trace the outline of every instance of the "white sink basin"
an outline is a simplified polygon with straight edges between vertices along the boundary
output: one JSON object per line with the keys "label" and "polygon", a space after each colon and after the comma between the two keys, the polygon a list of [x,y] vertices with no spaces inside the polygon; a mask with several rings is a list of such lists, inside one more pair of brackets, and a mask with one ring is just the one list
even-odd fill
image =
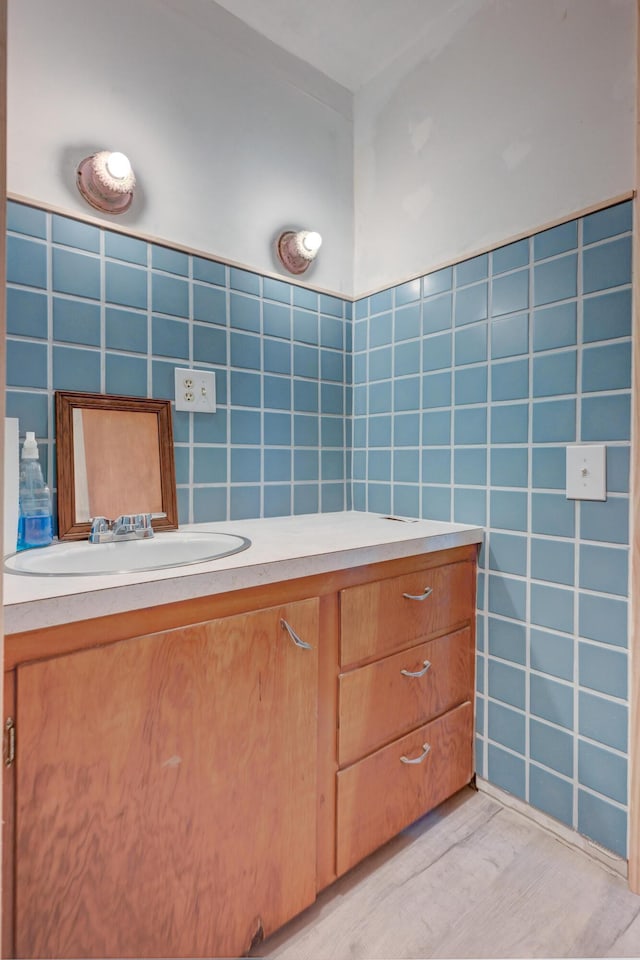
{"label": "white sink basin", "polygon": [[61,542],[48,547],[30,549],[5,557],[5,570],[12,574],[39,576],[89,576],[119,574],[137,571],[150,571],[170,567],[180,567],[221,558],[247,549],[252,543],[246,538],[234,534],[179,531],[167,531],[155,535],[152,539],[94,544],[87,541]]}

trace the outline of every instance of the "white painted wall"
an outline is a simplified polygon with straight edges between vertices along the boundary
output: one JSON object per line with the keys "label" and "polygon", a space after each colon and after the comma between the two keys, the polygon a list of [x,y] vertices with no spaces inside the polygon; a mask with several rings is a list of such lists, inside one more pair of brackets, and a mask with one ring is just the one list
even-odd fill
{"label": "white painted wall", "polygon": [[360,294],[428,271],[434,267],[634,189],[635,0],[452,0],[448,11],[434,23],[431,35],[358,91],[355,98],[355,204],[356,244],[355,293]]}
{"label": "white painted wall", "polygon": [[[455,0],[433,21],[430,35],[356,93],[354,134],[351,93],[260,36],[210,0],[113,0],[106,6],[94,0],[9,0],[8,191],[85,215],[94,213],[77,194],[74,178],[77,161],[97,148],[117,148],[129,153],[140,181],[133,209],[113,222],[268,272],[278,272],[270,241],[282,225],[313,226],[326,240],[307,282],[343,294],[358,294],[389,285],[632,189],[634,152],[635,0]],[[355,270],[354,265],[354,144],[355,148]]]}
{"label": "white painted wall", "polygon": [[131,211],[112,221],[135,230],[271,272],[279,271],[272,253],[272,237],[283,226],[303,226],[320,231],[325,241],[321,255],[307,275],[309,283],[348,295],[353,283],[353,165],[352,94],[263,38],[209,0],[109,0],[9,0],[8,141],[8,192],[85,215],[94,215],[75,188],[75,167],[82,158],[97,149],[117,149],[129,154],[140,183]]}

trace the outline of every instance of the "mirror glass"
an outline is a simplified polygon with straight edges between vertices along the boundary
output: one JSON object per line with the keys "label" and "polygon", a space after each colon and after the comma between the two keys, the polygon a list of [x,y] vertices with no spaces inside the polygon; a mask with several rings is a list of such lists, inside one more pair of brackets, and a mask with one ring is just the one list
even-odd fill
{"label": "mirror glass", "polygon": [[174,529],[178,526],[170,401],[57,391],[56,396],[57,489],[59,539],[79,539],[88,537],[92,517],[103,516],[112,519],[122,514],[151,513],[154,528]]}

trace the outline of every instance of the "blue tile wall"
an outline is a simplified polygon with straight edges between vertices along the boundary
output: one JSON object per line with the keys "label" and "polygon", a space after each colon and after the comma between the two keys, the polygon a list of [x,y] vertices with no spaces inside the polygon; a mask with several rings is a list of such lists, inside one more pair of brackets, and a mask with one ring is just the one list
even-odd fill
{"label": "blue tile wall", "polygon": [[[479,774],[623,856],[627,835],[628,563],[631,322],[631,203],[620,204],[349,304],[338,298],[10,201],[8,211],[7,288],[7,415],[20,417],[22,433],[32,428],[48,452],[47,473],[53,477],[55,449],[52,391],[58,388],[172,397],[174,367],[189,364],[216,371],[218,410],[214,416],[174,413],[179,511],[181,522],[354,509],[477,524],[486,529],[478,580],[477,767]],[[607,445],[607,501],[578,503],[565,499],[565,446],[575,442],[601,442]]]}
{"label": "blue tile wall", "polygon": [[[192,366],[216,371],[218,411],[213,415],[174,413],[174,434],[180,522],[196,522],[348,509],[351,505],[351,466],[345,425],[351,366],[345,358],[351,347],[351,303],[179,251],[15,202],[8,202],[7,415],[19,417],[21,434],[34,430],[44,450],[47,475],[54,477],[54,425],[53,392],[56,388],[173,399],[175,366]],[[418,410],[420,379],[416,388],[407,384],[398,399]],[[387,307],[379,326],[390,328],[392,316]],[[387,377],[391,360],[386,358],[379,375]],[[407,332],[413,335],[416,316],[407,323]],[[408,461],[401,474],[413,479]]]}
{"label": "blue tile wall", "polygon": [[[353,492],[355,509],[387,509],[394,481],[402,481],[405,512],[427,518],[471,522],[485,527],[485,545],[481,554],[478,599],[478,771],[488,779],[623,856],[626,850],[627,798],[627,656],[631,370],[631,202],[627,202],[553,228],[396,288],[392,297],[373,296],[355,303],[354,361],[366,393],[355,413],[355,426],[375,412],[376,428],[353,433],[359,473]],[[578,503],[565,497],[565,445],[597,441],[607,445],[607,501]],[[394,351],[396,379],[423,374],[419,424],[399,419],[409,415],[408,395],[393,381],[390,364],[382,367],[369,347],[383,316],[385,348]],[[374,377],[376,386],[375,409],[367,405],[366,386]],[[396,458],[399,447],[410,455]]]}

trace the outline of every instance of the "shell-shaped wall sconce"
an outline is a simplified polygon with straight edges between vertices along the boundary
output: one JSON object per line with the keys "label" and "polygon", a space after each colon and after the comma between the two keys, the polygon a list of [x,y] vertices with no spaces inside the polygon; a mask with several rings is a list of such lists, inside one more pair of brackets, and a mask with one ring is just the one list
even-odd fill
{"label": "shell-shaped wall sconce", "polygon": [[276,248],[278,257],[283,266],[292,274],[299,275],[307,270],[315,258],[322,243],[321,235],[314,231],[297,231],[287,230],[280,234],[277,241]]}
{"label": "shell-shaped wall sconce", "polygon": [[125,213],[131,205],[136,180],[129,160],[122,152],[100,151],[81,161],[77,169],[77,185],[81,194],[90,205],[102,212],[113,214]]}

